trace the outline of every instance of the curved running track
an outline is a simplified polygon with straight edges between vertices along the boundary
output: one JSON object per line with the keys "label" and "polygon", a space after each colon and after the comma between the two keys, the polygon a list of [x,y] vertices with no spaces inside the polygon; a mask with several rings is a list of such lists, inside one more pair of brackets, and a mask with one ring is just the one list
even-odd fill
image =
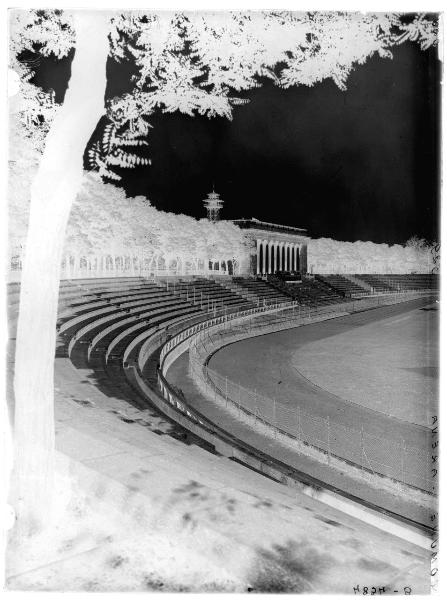
{"label": "curved running track", "polygon": [[[420,298],[404,303],[383,307],[304,326],[297,329],[268,334],[233,343],[217,351],[210,359],[209,366],[224,376],[251,389],[255,387],[258,391],[290,408],[298,405],[307,413],[326,418],[327,416],[343,426],[359,430],[363,424],[365,433],[382,438],[397,440],[405,439],[408,445],[428,452],[430,441],[430,430],[426,427],[402,421],[353,403],[349,403],[317,386],[303,376],[293,367],[291,356],[308,343],[340,334],[360,326],[407,312],[424,306],[433,302],[433,298]],[[296,335],[290,334],[296,331]]]}

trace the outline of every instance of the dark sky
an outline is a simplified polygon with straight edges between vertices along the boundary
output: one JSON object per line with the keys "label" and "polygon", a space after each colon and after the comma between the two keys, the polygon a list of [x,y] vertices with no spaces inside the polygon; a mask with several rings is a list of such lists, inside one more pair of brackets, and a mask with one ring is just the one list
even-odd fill
{"label": "dark sky", "polygon": [[[394,60],[373,57],[354,71],[349,78],[347,91],[341,92],[332,81],[326,81],[311,88],[304,87],[282,90],[267,82],[262,87],[243,94],[251,103],[234,109],[233,122],[223,118],[189,117],[178,113],[153,115],[149,120],[153,127],[148,140],[152,165],[130,170],[120,170],[122,185],[130,196],[145,195],[157,209],[200,217],[205,215],[202,201],[213,185],[225,201],[222,218],[255,217],[259,219],[307,228],[313,237],[330,237],[346,241],[369,240],[380,243],[402,243],[414,234],[431,240],[438,238],[439,132],[440,73],[436,48],[422,52],[416,44],[406,43],[393,50]],[[112,96],[127,88],[127,73],[124,65],[118,68],[111,63],[108,70],[110,77],[108,95]],[[46,63],[40,70],[39,79],[45,86],[57,88],[55,69]]]}

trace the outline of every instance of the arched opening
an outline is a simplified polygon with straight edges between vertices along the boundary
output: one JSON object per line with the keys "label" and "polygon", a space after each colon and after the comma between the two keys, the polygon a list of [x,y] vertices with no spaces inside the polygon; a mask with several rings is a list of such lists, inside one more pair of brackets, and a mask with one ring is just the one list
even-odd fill
{"label": "arched opening", "polygon": [[259,254],[260,274],[263,274],[264,266],[264,247],[262,243],[261,243],[259,247]]}

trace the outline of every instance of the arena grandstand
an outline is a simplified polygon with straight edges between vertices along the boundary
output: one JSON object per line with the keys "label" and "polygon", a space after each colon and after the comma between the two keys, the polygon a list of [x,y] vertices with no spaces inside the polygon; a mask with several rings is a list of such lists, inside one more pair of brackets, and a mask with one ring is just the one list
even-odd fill
{"label": "arena grandstand", "polygon": [[[173,275],[125,276],[74,278],[60,280],[55,365],[57,443],[74,456],[101,452],[93,464],[107,464],[125,479],[137,463],[135,456],[127,467],[119,466],[124,459],[119,450],[131,434],[119,430],[116,423],[142,425],[142,435],[168,436],[176,443],[200,450],[200,456],[183,449],[180,460],[170,446],[169,461],[178,462],[177,477],[184,465],[190,465],[183,475],[193,483],[202,478],[204,455],[227,457],[259,478],[280,483],[301,496],[300,505],[310,512],[323,505],[324,522],[337,524],[342,513],[348,527],[373,527],[382,535],[399,537],[400,542],[427,552],[434,532],[431,518],[438,494],[430,474],[430,425],[423,416],[436,411],[437,391],[420,385],[428,370],[436,370],[436,327],[439,274],[317,274],[277,268],[277,272],[242,275],[215,274],[184,276]],[[10,339],[8,349],[10,384],[14,367],[14,346],[20,294],[20,280],[7,284]],[[417,340],[427,340],[431,364],[414,365],[412,355],[389,371],[395,353],[401,356]],[[400,344],[392,337],[392,322],[407,318],[405,330],[410,337]],[[112,440],[118,454],[102,459],[101,440]],[[219,476],[235,482],[240,474],[218,462]],[[135,453],[144,454],[147,442],[133,429]],[[263,485],[245,475],[247,494],[255,494]],[[78,405],[76,433],[72,440],[70,425],[74,405]],[[359,354],[378,366],[374,372],[358,359]],[[411,371],[407,386],[395,374]],[[91,438],[85,438],[85,430],[96,439],[90,451]],[[118,500],[113,494],[107,501],[113,507]],[[423,328],[414,331],[413,322]],[[375,377],[372,388],[366,383]],[[167,451],[161,447],[150,452]]]}
{"label": "arena grandstand", "polygon": [[[322,502],[425,548],[434,529],[431,518],[437,490],[430,475],[430,414],[437,412],[437,303],[440,279],[430,247],[407,248],[313,240],[304,229],[245,219],[226,224],[218,220],[218,206],[206,227],[226,227],[245,254],[235,256],[223,237],[217,260],[213,244],[206,244],[208,255],[172,260],[151,250],[121,250],[129,255],[64,256],[59,291],[55,372],[73,400],[87,409],[92,403],[74,391],[79,383],[90,383],[100,395],[105,410],[130,423],[138,422],[160,434],[167,432],[178,440],[227,457]],[[9,365],[12,374],[15,335],[20,295],[21,260],[11,260],[8,300],[10,332]],[[381,256],[379,263],[373,256],[369,273],[364,260],[372,250]],[[418,348],[422,342],[424,356],[408,352],[408,348]],[[123,416],[123,406],[132,407],[134,417]],[[393,324],[406,320],[405,329]],[[148,409],[152,420],[142,417]],[[357,268],[347,273],[347,264]]]}
{"label": "arena grandstand", "polygon": [[[69,358],[74,367],[82,372],[90,369],[95,384],[103,390],[120,389],[124,398],[135,406],[143,407],[156,396],[158,408],[176,420],[177,416],[173,404],[182,416],[181,425],[201,436],[197,415],[189,424],[184,415],[192,416],[196,401],[180,390],[187,388],[189,384],[177,379],[171,385],[164,362],[167,356],[183,354],[173,350],[186,339],[191,343],[206,332],[209,355],[229,343],[226,336],[237,340],[300,326],[337,317],[341,319],[362,313],[383,318],[377,311],[388,307],[400,313],[411,308],[432,304],[439,290],[439,276],[435,274],[395,274],[373,275],[355,274],[309,275],[292,271],[279,271],[268,276],[250,277],[166,277],[162,278],[120,277],[61,280],[59,297],[57,357]],[[393,482],[405,483],[416,491],[429,494],[434,491],[427,488],[426,471],[427,448],[421,443],[418,467],[420,476],[402,477],[399,466],[394,470],[384,469],[379,460],[363,462],[357,451],[337,452],[332,443],[332,456],[360,467],[363,472],[389,479],[391,490]],[[259,420],[290,437],[290,430],[279,427],[277,417],[268,419],[260,414],[261,403],[267,413],[275,400],[258,394],[257,400],[244,406],[245,416],[258,413]],[[8,285],[11,338],[13,339],[21,284],[15,282]],[[304,426],[303,433],[306,445],[327,454],[331,453],[322,441],[325,435],[308,435]],[[227,406],[231,402],[241,410],[241,398],[232,398],[228,390],[234,384],[228,375],[224,384],[220,381],[219,393],[224,395]],[[216,373],[213,378],[201,370],[202,395],[207,396],[206,384],[216,393]],[[428,522],[420,513],[421,526],[428,527]],[[257,388],[256,373],[253,372],[252,388]],[[216,445],[216,441],[204,435],[208,442]],[[309,430],[318,426],[308,421]],[[369,409],[364,408],[366,424]],[[202,364],[206,366],[209,357],[205,356]],[[166,398],[171,404],[166,411]],[[391,427],[389,443],[394,434]],[[182,405],[179,409],[178,392]],[[409,463],[407,471],[413,470]]]}

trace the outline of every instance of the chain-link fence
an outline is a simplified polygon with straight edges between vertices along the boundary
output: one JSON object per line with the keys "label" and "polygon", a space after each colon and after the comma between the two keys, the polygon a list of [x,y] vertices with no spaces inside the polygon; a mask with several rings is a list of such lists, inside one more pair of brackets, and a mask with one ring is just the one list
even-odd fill
{"label": "chain-link fence", "polygon": [[250,424],[255,427],[270,426],[279,433],[324,453],[329,464],[334,457],[361,468],[364,472],[384,476],[432,493],[429,461],[430,455],[422,449],[414,448],[405,440],[398,441],[375,436],[366,432],[363,426],[358,429],[350,428],[329,417],[323,418],[304,410],[298,405],[294,408],[290,408],[275,400],[267,397],[253,389],[245,388],[198,361],[190,360],[190,373],[195,381],[201,383],[202,390],[206,386],[212,396],[217,401],[232,409],[235,414],[249,419]]}
{"label": "chain-link fence", "polygon": [[207,321],[203,321],[176,334],[164,346],[160,355],[161,371],[165,376],[164,362],[168,354],[184,341],[189,340],[190,360],[190,372],[195,381],[241,418],[248,419],[256,427],[266,427],[296,442],[325,455],[327,461],[338,459],[361,468],[364,472],[390,478],[429,492],[433,492],[430,474],[430,454],[421,449],[415,448],[406,440],[392,440],[371,435],[361,425],[359,429],[350,428],[332,419],[311,414],[298,406],[292,409],[251,389],[242,386],[219,374],[204,364],[213,350],[225,344],[249,337],[299,326],[314,321],[357,312],[376,306],[393,304],[422,296],[416,292],[402,292],[315,308],[304,307],[294,303],[252,309],[217,316]]}
{"label": "chain-link fence", "polygon": [[[408,440],[392,440],[372,435],[362,425],[357,429],[348,427],[328,417],[324,418],[303,410],[299,405],[293,409],[252,389],[240,385],[205,365],[206,358],[220,346],[248,337],[288,328],[323,318],[343,312],[357,312],[371,306],[372,298],[345,306],[324,307],[312,310],[294,306],[280,313],[254,314],[240,323],[223,323],[211,329],[206,328],[196,337],[190,347],[190,371],[194,379],[201,382],[214,395],[215,399],[236,410],[237,415],[248,417],[255,427],[270,426],[279,433],[324,453],[329,463],[333,457],[360,467],[366,473],[375,473],[432,493],[430,470],[430,454],[424,450],[412,447]],[[393,304],[412,297],[412,295],[393,294],[379,299],[380,304]],[[346,401],[347,408],[352,403]]]}

